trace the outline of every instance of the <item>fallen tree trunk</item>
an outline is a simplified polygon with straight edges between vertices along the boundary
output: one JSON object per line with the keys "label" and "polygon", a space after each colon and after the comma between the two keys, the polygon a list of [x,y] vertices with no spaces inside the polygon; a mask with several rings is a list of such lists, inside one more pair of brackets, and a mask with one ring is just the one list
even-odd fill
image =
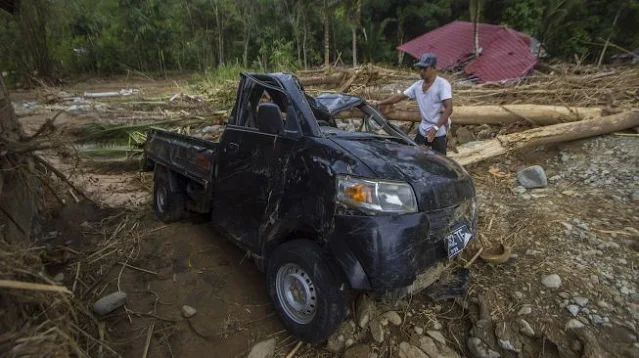
{"label": "fallen tree trunk", "polygon": [[473,164],[490,158],[508,153],[509,151],[569,141],[606,134],[639,126],[639,111],[635,110],[608,116],[593,120],[585,120],[576,122],[557,124],[502,136],[487,141],[470,143],[457,147],[458,153],[451,153],[450,157],[462,165]]}
{"label": "fallen tree trunk", "polygon": [[299,78],[299,82],[304,86],[318,85],[327,84],[335,84],[337,85],[341,83],[344,77],[345,72],[337,72],[332,74],[319,76],[307,77],[303,77]]}
{"label": "fallen tree trunk", "polygon": [[[455,107],[451,119],[454,124],[469,125],[479,125],[483,124],[502,125],[525,121],[537,126],[542,126],[588,119],[595,119],[601,117],[601,108],[595,107],[569,107],[534,105],[507,105],[503,106],[489,105],[487,106],[461,106]],[[403,104],[405,105],[391,107],[382,111],[389,120],[401,121],[420,122],[422,118],[417,110],[416,104]],[[355,112],[345,112],[340,118],[352,117]]]}

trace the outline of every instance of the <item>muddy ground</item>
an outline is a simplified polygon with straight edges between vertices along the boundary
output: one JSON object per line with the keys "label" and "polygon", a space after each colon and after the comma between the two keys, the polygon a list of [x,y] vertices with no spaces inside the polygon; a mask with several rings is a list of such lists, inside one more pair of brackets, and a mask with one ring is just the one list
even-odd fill
{"label": "muddy ground", "polygon": [[[434,341],[435,356],[489,356],[494,353],[506,357],[639,357],[638,331],[639,306],[639,138],[631,136],[609,135],[502,157],[468,168],[474,178],[480,202],[479,235],[457,264],[470,266],[471,284],[467,297],[434,303],[423,294],[408,298],[394,307],[377,304],[376,312],[396,311],[400,319],[398,326],[386,319],[374,319],[381,327],[351,329],[349,321],[326,347],[300,346],[297,357],[339,356],[360,357],[418,357]],[[148,341],[148,357],[244,357],[255,343],[273,337],[277,339],[276,357],[285,357],[298,342],[283,329],[267,296],[264,277],[242,251],[224,239],[204,217],[194,217],[168,226],[156,220],[149,205],[153,179],[147,173],[139,173],[135,159],[97,161],[59,150],[41,153],[97,202],[97,207],[81,197],[78,204],[62,183],[53,183],[66,203],[62,206],[50,193],[45,197],[50,211],[43,229],[48,244],[69,247],[74,255],[51,268],[50,274],[64,273],[63,282],[90,301],[119,289],[128,293],[127,306],[102,319],[110,345],[123,357],[141,357]],[[55,90],[73,94],[134,88],[139,91],[130,97],[92,101],[90,105],[63,113],[55,120],[61,137],[72,140],[86,123],[124,123],[167,118],[178,114],[203,116],[219,108],[209,104],[129,104],[125,102],[167,102],[173,94],[192,90],[184,80],[123,79],[84,83]],[[60,109],[73,105],[34,91],[14,94],[14,101],[21,123],[31,134]],[[528,190],[518,187],[516,171],[532,165],[543,166],[549,181],[547,188]],[[491,253],[501,245],[507,250],[505,262],[489,263]],[[190,305],[198,311],[190,320],[182,318],[181,306]],[[353,322],[359,321],[359,307],[353,306]],[[557,275],[561,282],[552,287],[550,275]],[[478,260],[468,262],[482,247],[484,251]],[[466,128],[477,133],[487,128]]]}

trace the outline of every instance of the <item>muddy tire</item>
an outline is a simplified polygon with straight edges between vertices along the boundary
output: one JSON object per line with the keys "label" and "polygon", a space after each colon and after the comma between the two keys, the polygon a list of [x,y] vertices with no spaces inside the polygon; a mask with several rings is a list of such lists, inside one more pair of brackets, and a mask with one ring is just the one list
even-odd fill
{"label": "muddy tire", "polygon": [[153,199],[153,207],[157,217],[164,223],[169,223],[181,220],[184,216],[185,212],[185,194],[182,192],[172,192],[169,185],[168,180],[165,174],[160,175],[156,175],[154,182]]}
{"label": "muddy tire", "polygon": [[346,285],[333,270],[329,263],[330,261],[316,244],[307,240],[297,240],[283,244],[275,250],[268,263],[267,276],[267,281],[270,297],[286,328],[294,335],[308,343],[317,344],[326,340],[338,327],[345,317],[347,308],[347,296],[345,291]]}

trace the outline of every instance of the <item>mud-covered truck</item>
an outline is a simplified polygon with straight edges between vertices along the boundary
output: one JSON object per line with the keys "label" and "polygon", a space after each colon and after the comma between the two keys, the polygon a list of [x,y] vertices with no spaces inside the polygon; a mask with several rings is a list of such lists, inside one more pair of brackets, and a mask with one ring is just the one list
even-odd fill
{"label": "mud-covered truck", "polygon": [[[206,214],[227,237],[248,253],[267,276],[268,292],[281,319],[291,333],[310,343],[318,343],[328,338],[345,318],[353,293],[369,292],[398,297],[430,285],[453,258],[461,252],[475,234],[477,223],[475,189],[469,174],[455,162],[425,147],[418,145],[374,108],[358,97],[335,94],[324,94],[314,98],[306,94],[295,76],[286,73],[266,74],[242,73],[234,107],[218,143],[194,137],[156,130],[149,131],[145,146],[143,167],[154,172],[153,206],[158,218],[165,222],[181,220],[187,212]],[[339,117],[356,118],[345,125]]]}

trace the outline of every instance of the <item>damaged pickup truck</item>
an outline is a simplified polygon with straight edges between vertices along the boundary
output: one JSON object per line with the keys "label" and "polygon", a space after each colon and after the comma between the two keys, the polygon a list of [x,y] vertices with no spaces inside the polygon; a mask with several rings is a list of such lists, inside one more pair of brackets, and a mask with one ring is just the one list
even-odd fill
{"label": "damaged pickup truck", "polygon": [[[451,160],[417,144],[361,98],[343,95],[326,94],[313,98],[306,94],[295,77],[289,74],[250,74],[242,73],[234,109],[219,142],[155,130],[149,131],[144,153],[144,169],[154,172],[153,210],[164,223],[179,220],[188,212],[208,214],[216,226],[255,260],[259,269],[266,272],[268,291],[276,309],[288,330],[306,342],[318,343],[328,338],[345,318],[352,293],[367,291],[397,297],[414,292],[433,283],[454,256],[459,254],[474,236],[477,224],[475,189],[468,172]],[[350,130],[341,129],[346,123],[337,118],[339,113],[351,115]]]}

